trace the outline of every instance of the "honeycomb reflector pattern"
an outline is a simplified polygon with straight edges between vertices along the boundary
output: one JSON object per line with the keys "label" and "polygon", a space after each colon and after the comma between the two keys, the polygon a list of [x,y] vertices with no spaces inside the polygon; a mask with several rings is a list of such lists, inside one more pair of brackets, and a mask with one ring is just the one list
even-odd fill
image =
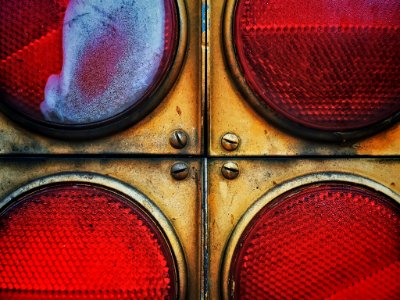
{"label": "honeycomb reflector pattern", "polygon": [[97,186],[89,186],[81,184],[65,184],[48,187],[22,197],[18,202],[1,214],[0,225],[0,299],[175,299],[177,291],[177,276],[175,263],[169,245],[157,224],[139,207],[133,204],[124,196]]}
{"label": "honeycomb reflector pattern", "polygon": [[320,1],[298,0],[273,0],[269,1],[253,0],[238,0],[235,13],[234,40],[238,62],[248,85],[261,102],[284,118],[310,128],[328,131],[348,131],[360,129],[381,122],[400,111],[400,17],[400,2],[395,0],[377,1],[350,0]]}
{"label": "honeycomb reflector pattern", "polygon": [[229,288],[232,299],[397,299],[400,294],[400,213],[399,204],[376,192],[362,187],[339,183],[327,183],[320,185],[313,185],[300,188],[283,195],[266,205],[251,221],[242,235],[235,249],[230,271]]}
{"label": "honeycomb reflector pattern", "polygon": [[0,93],[11,97],[11,105],[35,118],[41,118],[39,107],[44,98],[44,88],[50,75],[60,72],[62,65],[62,27],[65,11],[69,1],[36,0],[32,1],[16,1],[0,0]]}

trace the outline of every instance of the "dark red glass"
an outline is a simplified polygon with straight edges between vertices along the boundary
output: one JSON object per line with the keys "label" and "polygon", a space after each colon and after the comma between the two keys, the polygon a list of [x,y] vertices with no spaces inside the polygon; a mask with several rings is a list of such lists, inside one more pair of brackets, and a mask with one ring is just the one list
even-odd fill
{"label": "dark red glass", "polygon": [[0,299],[144,299],[175,299],[177,294],[177,270],[169,244],[160,228],[144,209],[132,202],[125,196],[98,186],[71,183],[46,187],[36,192],[23,196],[1,214],[0,223]]}
{"label": "dark red glass", "polygon": [[[164,15],[163,42],[159,62],[153,61],[158,67],[150,77],[141,78],[137,73],[131,83],[127,77],[129,71],[133,74],[141,62],[138,58],[130,65],[122,60],[128,55],[143,54],[143,47],[150,47],[151,41],[144,40],[133,45],[126,45],[124,38],[128,35],[135,34],[129,30],[123,31],[123,22],[129,23],[120,16],[113,14],[108,16],[105,10],[103,23],[110,22],[110,34],[95,38],[97,33],[101,28],[93,32],[93,41],[84,46],[80,45],[82,53],[86,51],[89,55],[78,54],[82,57],[74,62],[76,69],[69,79],[72,83],[68,96],[63,99],[57,99],[58,104],[46,109],[40,107],[45,101],[45,88],[50,90],[49,77],[62,73],[63,63],[63,48],[67,48],[70,43],[78,45],[79,34],[69,40],[63,45],[63,33],[69,26],[63,27],[65,12],[70,2],[78,3],[83,1],[55,0],[38,0],[14,1],[0,0],[0,100],[15,112],[35,121],[66,125],[86,125],[111,119],[130,109],[146,103],[150,96],[157,88],[172,66],[179,32],[176,5],[174,0],[160,0]],[[122,91],[132,84],[132,91],[128,97],[124,97]],[[119,20],[121,28],[111,27],[114,20]],[[114,85],[114,89],[106,90],[110,85]],[[55,102],[53,97],[47,103]],[[121,7],[129,5],[121,2]],[[109,2],[118,5],[118,1]],[[122,92],[115,94],[115,89]],[[71,60],[76,59],[70,55]]]}
{"label": "dark red glass", "polygon": [[306,127],[328,131],[349,131],[356,130],[382,122],[399,112],[400,106],[400,2],[396,0],[377,1],[349,0],[325,0],[321,1],[297,0],[237,0],[234,18],[234,43],[239,64],[248,85],[262,103],[283,117]]}
{"label": "dark red glass", "polygon": [[323,183],[299,188],[283,195],[266,205],[249,224],[236,246],[230,270],[229,287],[235,299],[397,299],[400,293],[400,205],[390,198],[370,189],[343,183]]}

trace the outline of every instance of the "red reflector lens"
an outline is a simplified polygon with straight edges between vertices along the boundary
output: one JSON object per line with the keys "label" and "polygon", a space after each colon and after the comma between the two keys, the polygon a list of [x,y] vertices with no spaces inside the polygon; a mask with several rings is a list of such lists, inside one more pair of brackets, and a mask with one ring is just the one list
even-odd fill
{"label": "red reflector lens", "polygon": [[381,122],[399,112],[400,108],[400,17],[400,2],[396,0],[377,1],[351,0],[316,1],[304,0],[290,0],[252,1],[238,0],[235,13],[234,42],[238,61],[246,81],[251,89],[262,102],[285,118],[307,127],[327,131],[348,131],[355,130]]}
{"label": "red reflector lens", "polygon": [[143,209],[123,196],[98,186],[91,186],[80,184],[65,184],[48,187],[20,198],[16,204],[8,209],[0,217],[0,299],[7,299],[171,299],[175,299],[177,294],[177,270],[170,247],[161,230]]}
{"label": "red reflector lens", "polygon": [[0,92],[2,101],[14,110],[36,121],[65,125],[83,125],[107,120],[116,117],[121,113],[146,103],[165,77],[173,62],[178,35],[177,7],[174,0],[127,1],[91,1],[97,4],[92,6],[90,1],[42,0],[40,1],[2,1],[0,8]]}
{"label": "red reflector lens", "polygon": [[230,290],[235,299],[394,299],[400,296],[400,209],[397,203],[383,195],[368,189],[343,183],[327,183],[300,188],[283,195],[264,207],[249,224],[237,244],[230,269]]}

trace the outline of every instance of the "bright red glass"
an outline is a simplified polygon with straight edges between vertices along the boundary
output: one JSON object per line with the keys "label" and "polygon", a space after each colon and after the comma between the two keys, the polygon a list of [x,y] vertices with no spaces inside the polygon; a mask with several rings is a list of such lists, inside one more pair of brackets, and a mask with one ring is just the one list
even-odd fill
{"label": "bright red glass", "polygon": [[381,122],[399,112],[400,106],[400,2],[396,0],[373,0],[369,1],[359,0],[269,0],[238,0],[234,18],[234,41],[239,65],[248,84],[261,102],[287,119],[310,128],[331,131],[348,131],[355,130]]}
{"label": "bright red glass", "polygon": [[400,294],[400,210],[399,204],[379,193],[362,187],[341,183],[326,183],[299,188],[283,195],[267,205],[260,211],[247,227],[236,247],[230,269],[230,287],[235,299],[396,299]]}
{"label": "bright red glass", "polygon": [[0,299],[175,299],[177,291],[176,281],[177,273],[175,262],[168,243],[159,227],[142,208],[131,202],[124,196],[97,186],[90,186],[82,184],[63,184],[48,187],[22,197],[11,207],[1,214],[0,223]]}
{"label": "bright red glass", "polygon": [[[77,72],[71,79],[77,81],[74,87],[79,93],[78,101],[82,107],[77,108],[78,113],[91,104],[94,108],[89,109],[87,114],[75,119],[67,119],[77,114],[71,110],[76,104],[63,103],[63,109],[59,105],[54,107],[61,110],[58,117],[51,111],[46,114],[40,107],[45,98],[45,88],[50,76],[54,74],[60,74],[63,64],[63,49],[62,40],[64,15],[70,0],[46,0],[12,1],[0,0],[0,93],[1,101],[14,110],[33,120],[59,124],[76,124],[83,125],[112,118],[146,100],[150,94],[154,92],[166,75],[172,65],[176,49],[176,42],[178,38],[178,31],[177,10],[175,1],[169,0],[162,1],[165,19],[162,39],[164,43],[158,69],[153,77],[137,78],[137,73],[134,81],[142,84],[140,91],[132,92],[132,100],[120,99],[109,91],[104,91],[112,82],[116,87],[123,86],[122,82],[117,84],[119,75],[128,73],[121,71],[121,58],[128,53],[140,52],[141,47],[146,47],[152,41],[143,41],[143,45],[137,46],[136,52],[122,43],[120,38],[105,38],[88,46],[85,51],[92,51],[94,55],[89,55],[84,59],[78,61],[82,70]],[[109,16],[106,21],[118,19],[118,16]],[[92,100],[104,92],[102,100]],[[137,66],[126,66],[133,73]],[[132,85],[132,91],[136,87],[133,83],[127,82],[124,86]],[[68,99],[56,101],[72,102],[72,96]],[[101,112],[110,111],[102,117]],[[104,102],[108,102],[108,107],[104,107]],[[124,33],[117,32],[122,37]],[[158,61],[153,63],[158,66]]]}

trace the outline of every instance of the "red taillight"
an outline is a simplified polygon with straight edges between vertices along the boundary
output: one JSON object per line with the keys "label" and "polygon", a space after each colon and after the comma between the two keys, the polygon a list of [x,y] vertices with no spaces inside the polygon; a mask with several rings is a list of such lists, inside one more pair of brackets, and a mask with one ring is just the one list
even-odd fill
{"label": "red taillight", "polygon": [[379,1],[343,0],[326,1],[292,0],[251,1],[237,0],[234,21],[233,35],[237,58],[246,81],[259,100],[271,109],[287,119],[307,127],[327,131],[352,131],[382,122],[400,111],[400,61],[399,57],[400,39],[400,2],[396,0]]}
{"label": "red taillight", "polygon": [[49,186],[23,196],[14,204],[1,214],[0,225],[0,299],[99,299],[175,299],[178,292],[177,281],[177,269],[170,246],[161,229],[143,208],[135,204],[123,195],[99,186],[83,184],[63,184]]}
{"label": "red taillight", "polygon": [[0,91],[11,96],[10,105],[32,117],[42,119],[39,106],[44,97],[44,90],[48,77],[52,74],[59,73],[62,66],[62,24],[67,3],[60,1],[3,1],[0,10]]}
{"label": "red taillight", "polygon": [[234,251],[229,276],[229,290],[232,299],[320,299],[324,298],[341,299],[364,299],[368,298],[395,299],[400,294],[400,210],[398,203],[381,194],[363,187],[342,183],[323,183],[299,188],[283,195],[266,205],[251,221],[242,235]]}
{"label": "red taillight", "polygon": [[[6,1],[0,5],[0,96],[8,109],[37,122],[44,122],[56,125],[87,125],[116,118],[122,113],[135,109],[139,105],[145,105],[165,77],[172,65],[175,53],[179,30],[176,3],[171,0],[152,0],[153,6],[148,10],[149,2],[129,2],[121,4],[117,1],[104,1],[100,3],[103,7],[92,6],[83,1],[52,0],[42,1]],[[67,8],[67,23],[63,28],[64,16]],[[151,20],[143,21],[147,17]]]}

